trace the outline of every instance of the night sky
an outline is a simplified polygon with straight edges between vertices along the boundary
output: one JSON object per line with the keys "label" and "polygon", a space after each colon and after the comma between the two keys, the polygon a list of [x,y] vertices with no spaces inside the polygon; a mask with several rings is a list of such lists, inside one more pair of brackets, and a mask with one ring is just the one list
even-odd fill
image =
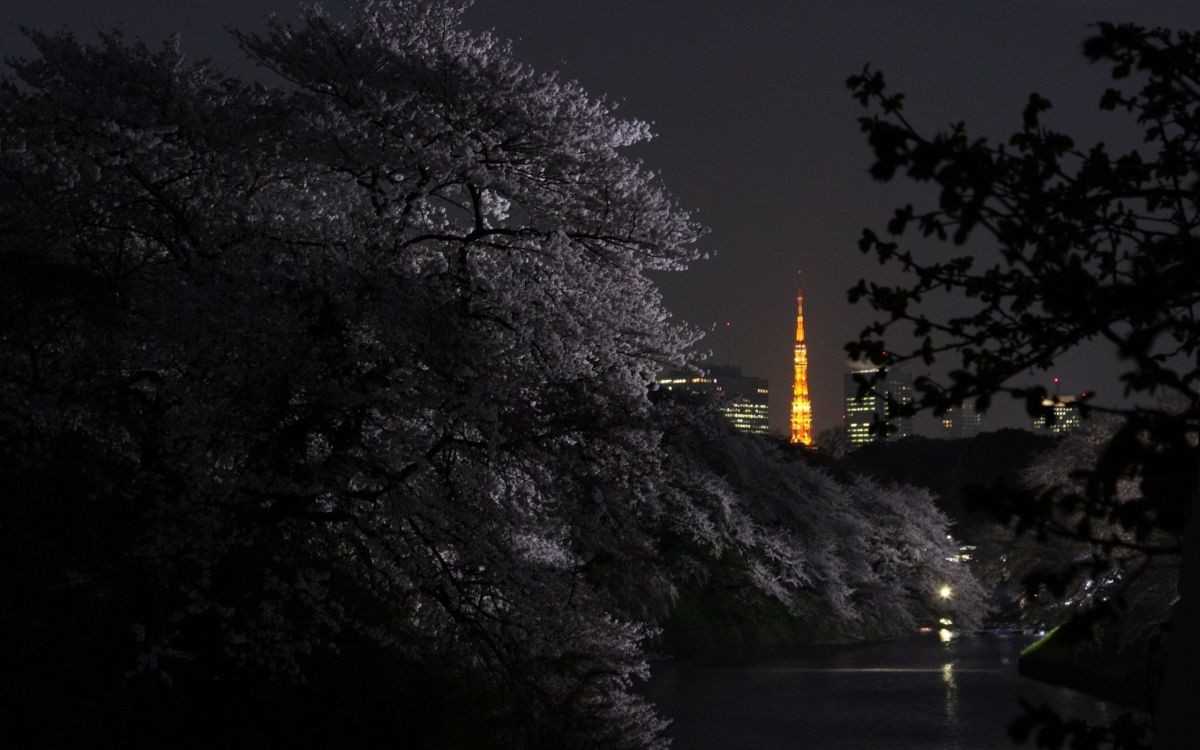
{"label": "night sky", "polygon": [[[885,71],[893,88],[908,94],[908,117],[928,130],[962,119],[978,135],[1003,136],[1018,127],[1027,94],[1035,90],[1056,103],[1048,123],[1088,140],[1134,141],[1094,105],[1107,81],[1107,71],[1089,66],[1078,49],[1097,19],[1187,28],[1200,28],[1200,8],[1195,1],[1071,0],[872,2],[665,0],[477,0],[467,24],[515,39],[518,59],[578,79],[590,93],[614,97],[625,114],[652,122],[658,138],[637,152],[710,231],[702,246],[715,256],[685,273],[659,277],[668,305],[678,317],[705,328],[720,324],[706,344],[718,362],[729,361],[771,381],[773,428],[786,429],[797,269],[803,269],[815,430],[840,424],[844,346],[870,318],[867,309],[846,303],[846,290],[862,275],[879,275],[878,263],[859,254],[854,244],[864,225],[881,227],[893,208],[915,196],[909,187],[877,184],[868,177],[869,153],[855,121],[862,111],[848,95],[843,81],[867,62]],[[268,12],[291,15],[298,4],[285,0],[6,0],[0,27],[0,51],[7,55],[28,53],[19,24],[51,29],[67,25],[84,35],[118,23],[149,41],[180,31],[185,50],[236,72],[251,72],[223,27],[261,28]],[[1056,369],[1068,390],[1097,389],[1101,401],[1118,397],[1115,362],[1103,350],[1085,350]],[[1001,401],[984,427],[1025,425],[1022,413]]]}

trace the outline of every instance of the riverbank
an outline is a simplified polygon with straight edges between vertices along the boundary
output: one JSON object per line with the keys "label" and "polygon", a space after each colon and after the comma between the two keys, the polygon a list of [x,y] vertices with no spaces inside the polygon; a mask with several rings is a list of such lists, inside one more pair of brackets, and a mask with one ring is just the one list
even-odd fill
{"label": "riverbank", "polygon": [[1018,670],[1022,675],[1050,684],[1077,690],[1100,699],[1120,704],[1143,711],[1150,711],[1154,703],[1153,676],[1162,672],[1161,652],[1157,655],[1152,651],[1121,650],[1110,644],[1103,648],[1079,643],[1069,643],[1057,628],[1024,649],[1018,658]]}

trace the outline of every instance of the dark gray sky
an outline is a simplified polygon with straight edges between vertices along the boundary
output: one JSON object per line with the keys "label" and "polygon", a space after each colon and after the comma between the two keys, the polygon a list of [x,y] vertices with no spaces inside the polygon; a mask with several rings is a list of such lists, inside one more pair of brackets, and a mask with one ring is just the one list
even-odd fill
{"label": "dark gray sky", "polygon": [[[870,319],[865,309],[847,305],[845,292],[861,275],[878,275],[879,265],[859,254],[854,243],[865,225],[880,226],[894,207],[913,197],[905,187],[879,185],[868,178],[869,153],[856,125],[861,110],[848,96],[843,81],[867,62],[885,71],[893,88],[907,92],[909,118],[929,129],[960,119],[981,135],[1003,136],[1016,128],[1027,94],[1036,90],[1056,103],[1049,123],[1089,139],[1129,136],[1094,106],[1107,80],[1106,71],[1089,66],[1078,51],[1090,23],[1107,20],[1200,29],[1200,5],[1194,0],[841,0],[476,0],[467,23],[516,40],[517,57],[544,70],[552,68],[621,103],[623,113],[653,122],[657,138],[638,153],[711,231],[703,245],[716,256],[686,272],[660,278],[668,304],[677,316],[703,327],[732,321],[708,339],[719,361],[728,360],[772,381],[772,426],[783,431],[787,420],[796,271],[803,267],[815,427],[821,430],[841,423],[843,345]],[[150,41],[180,31],[185,50],[238,70],[247,69],[222,27],[260,28],[267,13],[293,14],[297,4],[289,0],[6,0],[0,27],[0,53],[26,53],[17,25],[51,28],[67,25],[85,35],[117,23]],[[1069,390],[1095,389],[1116,399],[1115,365],[1106,354],[1087,350],[1061,363],[1058,371]],[[1020,412],[1002,403],[985,426],[1023,425]]]}

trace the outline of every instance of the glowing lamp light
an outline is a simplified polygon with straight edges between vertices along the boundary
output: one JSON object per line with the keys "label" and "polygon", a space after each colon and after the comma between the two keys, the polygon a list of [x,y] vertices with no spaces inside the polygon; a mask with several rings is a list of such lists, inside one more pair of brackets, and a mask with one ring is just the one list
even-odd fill
{"label": "glowing lamp light", "polygon": [[953,594],[953,590],[951,586],[947,585],[943,585],[938,592],[939,597],[943,599],[950,599]]}

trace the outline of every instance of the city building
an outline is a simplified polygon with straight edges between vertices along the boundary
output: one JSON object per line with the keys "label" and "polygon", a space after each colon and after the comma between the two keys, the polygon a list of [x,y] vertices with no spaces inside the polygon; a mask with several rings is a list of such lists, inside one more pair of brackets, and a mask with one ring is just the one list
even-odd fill
{"label": "city building", "polygon": [[941,431],[941,436],[949,439],[969,438],[978,435],[980,431],[982,415],[976,411],[973,402],[966,401],[959,407],[952,408],[940,417]]}
{"label": "city building", "polygon": [[[888,414],[888,399],[900,405],[910,405],[913,401],[913,380],[910,374],[895,369],[889,370],[882,381],[874,384],[872,392],[859,396],[860,386],[856,374],[869,379],[879,369],[872,365],[864,365],[844,374],[844,392],[845,402],[843,419],[845,424],[847,449],[852,450],[867,443],[897,440],[914,435],[912,417],[902,417]],[[888,423],[892,428],[886,435],[871,431],[872,426],[877,420]]]}
{"label": "city building", "polygon": [[769,433],[768,410],[768,380],[761,378],[743,375],[741,368],[727,365],[711,365],[706,368],[703,376],[676,371],[665,373],[656,380],[658,387],[671,391],[676,390],[710,395],[717,399],[721,410],[735,428],[745,432],[765,435]]}
{"label": "city building", "polygon": [[1032,425],[1034,432],[1046,432],[1057,434],[1069,432],[1080,427],[1082,423],[1080,413],[1076,405],[1077,399],[1074,395],[1063,395],[1059,394],[1060,386],[1060,380],[1057,376],[1052,379],[1054,390],[1054,396],[1043,399],[1041,406],[1052,409],[1054,419],[1052,423],[1043,416],[1036,418]]}
{"label": "city building", "polygon": [[1059,395],[1052,398],[1047,398],[1042,401],[1042,407],[1052,407],[1054,418],[1053,423],[1049,423],[1045,417],[1038,417],[1033,422],[1033,430],[1037,432],[1047,432],[1056,434],[1069,432],[1079,428],[1082,424],[1079,411],[1075,404],[1077,400],[1075,396],[1065,395]]}
{"label": "city building", "polygon": [[811,446],[813,442],[812,419],[812,406],[808,388],[807,374],[808,364],[803,312],[803,293],[797,293],[796,330],[794,348],[794,375],[790,422],[791,431],[790,443]]}

